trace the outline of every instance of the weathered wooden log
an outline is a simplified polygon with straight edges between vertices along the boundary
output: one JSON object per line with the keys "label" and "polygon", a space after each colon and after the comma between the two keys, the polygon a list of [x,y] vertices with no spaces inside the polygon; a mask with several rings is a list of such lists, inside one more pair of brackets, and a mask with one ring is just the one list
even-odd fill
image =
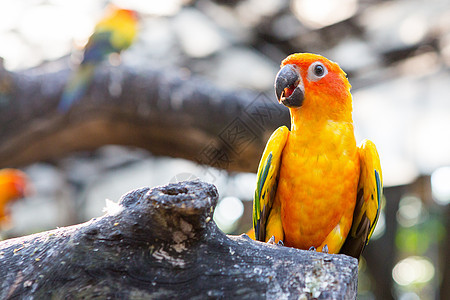
{"label": "weathered wooden log", "polygon": [[66,81],[71,71],[64,62],[60,61],[16,73],[11,73],[0,67],[0,168],[26,165],[33,162],[58,158],[78,150],[92,150],[107,144],[131,145],[147,149],[154,154],[184,158],[223,169],[254,172],[266,141],[273,130],[280,125],[289,123],[289,116],[286,108],[276,103],[274,95],[247,91],[225,91],[205,80],[180,71],[123,65],[115,67],[105,64],[99,66],[85,95],[66,112],[57,111],[57,106]]}
{"label": "weathered wooden log", "polygon": [[216,226],[211,217],[219,194],[213,185],[197,181],[177,183],[151,189],[144,188],[133,191],[123,196],[117,207],[102,217],[82,224],[0,242],[0,298],[72,299],[89,298],[114,299],[190,299],[218,298],[223,299],[264,299],[351,299],[356,297],[358,263],[356,259],[343,255],[334,255],[301,250],[252,241],[246,236],[226,236]]}

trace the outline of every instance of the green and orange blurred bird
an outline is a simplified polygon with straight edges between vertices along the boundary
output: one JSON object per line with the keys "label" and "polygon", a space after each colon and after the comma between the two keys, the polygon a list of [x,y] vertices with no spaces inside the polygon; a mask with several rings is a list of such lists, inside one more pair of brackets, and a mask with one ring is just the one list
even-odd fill
{"label": "green and orange blurred bird", "polygon": [[25,196],[26,191],[28,183],[27,176],[22,171],[15,169],[11,169],[1,169],[0,172],[0,230],[9,220],[9,214],[8,205],[17,200]]}
{"label": "green and orange blurred bird", "polygon": [[270,138],[263,153],[258,169],[257,184],[254,197],[253,214],[255,240],[276,242],[281,241],[287,246],[303,249],[311,249],[332,253],[343,253],[358,258],[371,237],[379,216],[382,193],[382,176],[379,157],[375,146],[370,140],[364,140],[358,147],[355,140],[352,116],[352,97],[350,91],[351,86],[348,81],[346,75],[337,64],[320,55],[305,53],[289,55],[282,63],[275,81],[275,90],[278,101],[289,108],[291,119],[291,131],[285,125],[277,129]]}
{"label": "green and orange blurred bird", "polygon": [[100,64],[107,56],[113,53],[118,53],[130,47],[136,37],[138,24],[138,16],[135,11],[119,8],[113,5],[109,5],[105,15],[98,23],[95,27],[94,32],[90,37],[85,47],[82,61],[78,67],[67,82],[58,106],[58,110],[62,112],[66,112],[74,102],[78,101],[84,94],[89,86],[95,70],[96,66]]}

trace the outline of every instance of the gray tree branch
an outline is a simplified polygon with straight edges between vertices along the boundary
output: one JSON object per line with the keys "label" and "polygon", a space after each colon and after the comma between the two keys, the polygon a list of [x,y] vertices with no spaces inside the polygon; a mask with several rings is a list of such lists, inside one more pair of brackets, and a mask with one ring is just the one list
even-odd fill
{"label": "gray tree branch", "polygon": [[214,207],[218,198],[217,190],[213,185],[197,181],[177,183],[151,189],[145,188],[133,191],[122,197],[117,208],[111,210],[104,216],[82,224],[0,242],[0,298],[75,299],[95,298],[108,299],[201,299],[205,298],[274,299],[356,299],[358,261],[344,255],[334,255],[301,250],[252,241],[246,236],[227,236],[218,229],[212,219]]}
{"label": "gray tree branch", "polygon": [[180,71],[133,67],[124,65],[114,67],[104,64],[97,69],[93,81],[85,95],[65,114],[56,109],[66,81],[71,71],[64,62],[58,61],[18,73],[12,73],[0,68],[0,167],[20,166],[37,161],[55,159],[78,150],[92,150],[106,144],[130,145],[144,148],[156,155],[180,157],[228,170],[255,171],[267,138],[276,127],[289,122],[288,110],[275,102],[274,96],[248,91],[225,91],[202,79],[185,75]]}

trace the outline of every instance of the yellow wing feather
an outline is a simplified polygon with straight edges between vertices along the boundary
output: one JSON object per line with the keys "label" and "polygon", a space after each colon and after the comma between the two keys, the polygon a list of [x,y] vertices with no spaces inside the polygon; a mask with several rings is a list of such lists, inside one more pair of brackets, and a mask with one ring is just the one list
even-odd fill
{"label": "yellow wing feather", "polygon": [[266,227],[271,209],[273,204],[277,186],[282,152],[289,134],[289,129],[285,126],[281,126],[272,134],[267,143],[258,168],[257,179],[257,184],[254,197],[253,206],[253,224],[256,240],[265,241],[266,233]]}
{"label": "yellow wing feather", "polygon": [[382,191],[382,174],[379,157],[374,143],[369,140],[364,140],[358,148],[360,157],[360,177],[358,186],[357,199],[352,225],[345,242],[340,252],[354,257],[359,258],[362,251],[372,235],[380,214]]}

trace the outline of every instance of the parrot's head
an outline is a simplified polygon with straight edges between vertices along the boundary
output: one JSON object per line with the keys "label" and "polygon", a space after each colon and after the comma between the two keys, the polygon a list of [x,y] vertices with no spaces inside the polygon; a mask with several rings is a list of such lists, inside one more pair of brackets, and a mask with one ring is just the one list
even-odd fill
{"label": "parrot's head", "polygon": [[132,22],[137,22],[139,18],[137,12],[133,10],[121,8],[113,4],[109,4],[106,10],[105,14],[105,18],[114,18],[128,20]]}
{"label": "parrot's head", "polygon": [[137,12],[133,10],[125,9],[117,9],[116,14],[122,18],[132,20],[132,22],[137,22],[139,18]]}
{"label": "parrot's head", "polygon": [[137,34],[138,28],[139,15],[136,11],[127,9],[119,8],[113,4],[109,4],[107,8],[104,16],[99,22],[96,26],[95,31],[99,32],[103,31],[112,32],[110,39],[113,47],[118,50],[123,50],[131,46]]}
{"label": "parrot's head", "polygon": [[289,108],[291,111],[301,109],[315,114],[319,113],[323,115],[332,115],[344,111],[351,111],[351,97],[350,90],[351,86],[348,81],[345,72],[335,63],[320,55],[305,53],[297,53],[289,56],[282,61],[281,68],[276,77],[275,82],[275,91],[278,101]]}
{"label": "parrot's head", "polygon": [[4,197],[4,200],[11,201],[24,197],[26,195],[28,188],[28,180],[26,174],[19,170],[15,169],[2,169],[0,172],[0,197]]}

